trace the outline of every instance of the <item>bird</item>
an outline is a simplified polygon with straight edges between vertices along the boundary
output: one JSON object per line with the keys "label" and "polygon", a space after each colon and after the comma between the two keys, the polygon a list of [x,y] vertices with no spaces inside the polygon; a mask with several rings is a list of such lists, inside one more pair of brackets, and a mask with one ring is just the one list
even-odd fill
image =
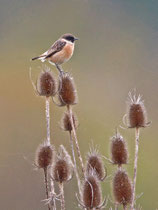
{"label": "bird", "polygon": [[32,61],[37,60],[42,60],[40,61],[45,62],[47,60],[52,64],[56,66],[60,73],[63,71],[60,66],[62,64],[66,62],[72,57],[74,50],[75,41],[79,39],[73,35],[69,33],[66,34],[62,35],[58,40],[54,42],[54,43],[47,51],[40,55],[36,57],[32,58]]}

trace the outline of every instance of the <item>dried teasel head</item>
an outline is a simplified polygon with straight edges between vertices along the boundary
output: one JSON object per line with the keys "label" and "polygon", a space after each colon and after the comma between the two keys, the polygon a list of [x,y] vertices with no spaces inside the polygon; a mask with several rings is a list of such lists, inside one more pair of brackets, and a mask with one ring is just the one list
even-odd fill
{"label": "dried teasel head", "polygon": [[81,201],[79,201],[80,206],[87,209],[91,209],[95,208],[96,209],[100,209],[104,207],[105,201],[102,202],[102,194],[101,190],[100,183],[96,174],[95,171],[92,170],[91,173],[87,174],[83,183],[82,190],[82,194]]}
{"label": "dried teasel head", "polygon": [[39,145],[39,147],[37,149],[35,159],[35,164],[38,168],[42,168],[45,169],[50,166],[51,166],[54,159],[54,151],[53,147],[49,144],[45,142],[44,144]]}
{"label": "dried teasel head", "polygon": [[111,152],[112,160],[113,164],[116,164],[120,166],[123,164],[127,164],[128,162],[128,152],[127,148],[126,143],[122,136],[117,132],[116,135],[114,135],[111,139]]}
{"label": "dried teasel head", "polygon": [[144,105],[144,101],[142,100],[140,95],[136,96],[135,93],[133,96],[130,92],[129,94],[127,110],[127,124],[129,128],[136,128],[145,127],[149,125],[151,123],[147,122],[147,113]]}
{"label": "dried teasel head", "polygon": [[90,174],[89,173],[92,171],[90,170],[94,170],[99,180],[99,181],[103,181],[107,175],[105,171],[104,165],[100,154],[99,153],[97,149],[92,148],[88,154],[87,153],[86,169],[86,173]]}
{"label": "dried teasel head", "polygon": [[57,91],[57,84],[53,74],[49,68],[47,67],[45,67],[43,71],[39,74],[39,76],[37,80],[36,88],[39,95],[42,96],[50,97],[55,95]]}
{"label": "dried teasel head", "polygon": [[59,96],[59,100],[62,106],[67,105],[72,105],[76,104],[78,100],[77,97],[77,90],[76,90],[73,78],[67,73],[64,73],[60,75],[59,84],[59,88],[58,92]]}
{"label": "dried teasel head", "polygon": [[[69,113],[68,112],[64,112],[61,122],[61,127],[63,130],[71,132],[72,131],[72,127]],[[72,117],[75,129],[77,129],[78,125],[78,120],[76,114],[72,113]]]}
{"label": "dried teasel head", "polygon": [[59,151],[56,157],[56,160],[54,164],[53,165],[52,172],[52,176],[53,180],[57,181],[55,182],[59,182],[61,183],[69,181],[72,177],[73,171],[73,166],[70,155],[68,153],[63,145],[60,145]]}
{"label": "dried teasel head", "polygon": [[113,192],[115,199],[115,200],[118,204],[122,204],[124,207],[128,205],[129,204],[131,204],[132,200],[132,184],[126,172],[125,171],[125,170],[118,169],[113,179]]}

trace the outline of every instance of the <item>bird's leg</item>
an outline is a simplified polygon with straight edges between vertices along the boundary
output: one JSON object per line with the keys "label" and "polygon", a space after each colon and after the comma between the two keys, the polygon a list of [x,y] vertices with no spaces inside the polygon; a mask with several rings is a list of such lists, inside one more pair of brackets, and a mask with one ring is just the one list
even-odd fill
{"label": "bird's leg", "polygon": [[60,66],[57,64],[55,64],[57,69],[58,69],[58,70],[61,76],[62,74],[63,76],[64,71],[62,70],[61,66]]}

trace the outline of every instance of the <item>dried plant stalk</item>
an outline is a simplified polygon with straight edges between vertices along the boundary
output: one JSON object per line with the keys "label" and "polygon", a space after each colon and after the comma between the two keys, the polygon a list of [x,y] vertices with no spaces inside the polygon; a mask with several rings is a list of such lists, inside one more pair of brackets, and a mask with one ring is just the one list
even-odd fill
{"label": "dried plant stalk", "polygon": [[83,161],[80,150],[77,137],[76,132],[73,121],[73,116],[72,118],[73,114],[72,116],[72,110],[70,105],[67,105],[68,112],[70,116],[71,123],[72,129],[73,134],[76,146],[77,152],[81,167],[83,174],[84,176],[85,174],[85,173]]}
{"label": "dried plant stalk", "polygon": [[137,171],[138,154],[139,148],[139,138],[140,132],[139,128],[135,128],[135,155],[134,166],[134,170],[133,185],[133,193],[132,197],[131,210],[134,210],[135,198],[136,185]]}
{"label": "dried plant stalk", "polygon": [[[54,182],[51,178],[50,181],[50,195],[52,199],[53,205],[53,210],[56,210],[56,202],[55,197],[56,193],[55,195],[55,189]],[[50,176],[52,177],[52,172],[50,172]]]}
{"label": "dried plant stalk", "polygon": [[127,210],[127,206],[123,206],[123,209],[126,210]]}
{"label": "dried plant stalk", "polygon": [[118,210],[118,204],[115,204],[115,210]]}
{"label": "dried plant stalk", "polygon": [[[46,190],[46,198],[49,199],[49,192],[48,181],[48,177],[47,168],[45,168],[44,171],[45,184]],[[48,210],[51,210],[50,205],[49,203],[48,206]]]}
{"label": "dried plant stalk", "polygon": [[[47,142],[50,146],[50,104],[49,99],[50,98],[46,97],[46,109],[45,107],[46,115],[46,126],[47,132],[46,130],[47,134]],[[53,202],[53,209],[56,210],[56,204],[55,199],[54,195],[55,196],[54,182],[51,178],[50,180],[50,195],[52,196]],[[47,168],[46,170],[48,170]],[[48,180],[47,181],[48,183]],[[48,197],[49,199],[49,196]]]}
{"label": "dried plant stalk", "polygon": [[46,114],[46,121],[47,135],[47,141],[49,145],[50,143],[50,104],[49,99],[50,98],[46,97],[46,110],[45,108]]}
{"label": "dried plant stalk", "polygon": [[127,107],[128,109],[127,115],[128,117],[128,127],[131,128],[135,128],[135,152],[134,169],[133,186],[133,194],[131,206],[131,210],[134,210],[135,202],[136,181],[137,173],[138,151],[139,149],[139,142],[140,128],[142,127],[144,128],[150,125],[150,122],[147,121],[147,114],[146,109],[144,105],[144,101],[142,100],[140,95],[136,96],[136,94],[132,95],[133,94],[129,93],[129,102]]}
{"label": "dried plant stalk", "polygon": [[[72,127],[69,113],[68,112],[64,112],[61,122],[61,127],[64,131],[68,131],[69,134],[70,144],[71,149],[72,153],[73,162],[75,175],[76,175],[77,182],[80,196],[81,196],[81,183],[79,175],[76,161],[75,152],[73,140],[72,133]],[[78,125],[78,121],[76,116],[73,112],[73,119],[75,130],[77,129]]]}
{"label": "dried plant stalk", "polygon": [[81,183],[80,178],[78,172],[76,160],[75,155],[74,147],[73,142],[72,135],[71,131],[69,132],[70,136],[70,142],[72,153],[73,162],[74,166],[74,169],[77,181],[79,192],[80,197],[81,195]]}
{"label": "dried plant stalk", "polygon": [[65,204],[64,191],[64,185],[62,181],[61,183],[59,183],[60,192],[61,196],[61,210],[65,210]]}

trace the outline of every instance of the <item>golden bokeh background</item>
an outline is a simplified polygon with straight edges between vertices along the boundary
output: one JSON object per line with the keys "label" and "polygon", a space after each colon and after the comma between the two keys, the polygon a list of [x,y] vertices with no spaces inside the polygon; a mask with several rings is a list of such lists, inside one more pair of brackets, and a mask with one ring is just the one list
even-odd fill
{"label": "golden bokeh background", "polygon": [[[154,0],[125,0],[42,0],[0,0],[0,42],[1,50],[0,61],[1,65],[0,72],[0,114],[1,118],[0,135],[0,210],[43,210],[48,208],[41,202],[45,197],[42,171],[35,171],[33,165],[35,149],[46,138],[45,114],[44,109],[45,104],[44,99],[36,96],[29,78],[29,68],[32,68],[33,77],[35,81],[42,65],[39,61],[31,62],[30,58],[35,56],[44,51],[62,34],[69,32],[80,38],[76,45],[73,58],[63,66],[64,70],[71,72],[75,80],[78,92],[79,102],[74,108],[78,116],[80,124],[78,131],[79,142],[84,159],[91,144],[98,145],[100,151],[104,156],[109,156],[109,139],[114,133],[116,126],[122,125],[122,118],[126,110],[126,103],[128,92],[136,88],[138,93],[142,94],[148,111],[148,116],[152,123],[151,127],[141,130],[141,137],[138,167],[137,195],[144,193],[136,202],[141,205],[143,210],[150,210],[158,208],[158,125],[158,17],[158,1]],[[68,135],[61,130],[59,124],[64,108],[60,108],[51,103],[51,141],[57,148],[61,143],[70,151]],[[78,209],[75,193],[77,189],[75,179],[65,186],[66,204],[67,209],[71,210]],[[130,160],[127,169],[131,177],[133,176],[134,140],[134,130],[119,129],[127,141],[130,154]],[[116,169],[105,161],[110,177],[102,184],[103,194],[112,198],[111,185],[112,177]],[[56,69],[48,64],[56,75]],[[109,200],[108,207],[112,205]]]}

